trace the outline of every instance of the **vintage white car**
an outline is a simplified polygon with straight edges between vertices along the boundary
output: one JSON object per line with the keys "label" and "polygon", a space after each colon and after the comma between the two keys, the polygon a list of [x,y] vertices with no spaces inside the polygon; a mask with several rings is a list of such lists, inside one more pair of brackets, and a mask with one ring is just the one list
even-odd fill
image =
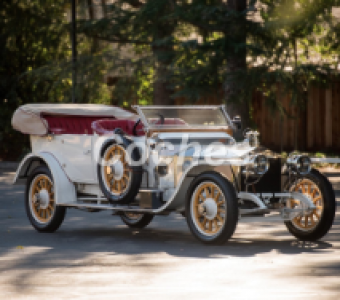
{"label": "vintage white car", "polygon": [[279,213],[288,229],[294,236],[302,240],[316,240],[322,238],[331,228],[335,213],[335,196],[331,185],[325,177],[311,167],[311,158],[291,155],[285,162],[268,151],[262,151],[258,144],[258,132],[246,131],[244,141],[236,142],[232,135],[240,124],[240,119],[230,119],[223,106],[134,106],[135,114],[117,107],[91,104],[32,104],[19,107],[13,115],[12,124],[15,129],[30,135],[32,152],[25,157],[18,168],[14,184],[26,183],[25,203],[28,217],[33,227],[42,232],[55,232],[63,222],[67,208],[75,208],[95,212],[103,210],[112,210],[130,227],[141,228],[147,226],[155,215],[165,215],[176,212],[185,216],[192,234],[201,241],[208,244],[222,244],[233,235],[239,219],[249,215],[263,215],[275,212]]}

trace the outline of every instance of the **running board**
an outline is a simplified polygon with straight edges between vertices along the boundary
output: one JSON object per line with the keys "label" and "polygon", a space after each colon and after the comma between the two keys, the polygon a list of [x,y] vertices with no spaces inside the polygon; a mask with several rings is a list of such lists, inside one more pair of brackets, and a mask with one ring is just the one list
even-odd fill
{"label": "running board", "polygon": [[101,204],[96,204],[76,203],[71,203],[69,204],[58,204],[61,206],[69,207],[69,208],[90,209],[107,210],[111,210],[117,212],[125,211],[126,212],[142,213],[161,214],[156,210],[158,209],[141,208],[138,206],[130,206],[116,205],[116,206]]}
{"label": "running board", "polygon": [[100,196],[86,196],[78,197],[76,203],[65,203],[60,205],[74,207],[95,209],[118,210],[124,210],[134,212],[138,210],[140,212],[152,212],[155,210],[157,210],[165,204],[163,201],[163,192],[159,190],[153,189],[141,189],[139,192],[139,196],[137,201],[132,203],[129,205],[112,205],[107,198]]}
{"label": "running board", "polygon": [[[240,215],[250,215],[258,213],[267,214],[271,212],[279,212],[284,220],[290,220],[299,214],[312,211],[316,208],[313,202],[303,194],[295,192],[277,193],[263,193],[259,195],[246,192],[238,192],[238,199],[250,200],[259,207],[252,209],[240,209],[239,211]],[[118,205],[102,204],[99,202],[107,200],[106,198],[86,197],[77,198],[81,201],[97,201],[97,204],[93,203],[72,203],[58,204],[61,206],[78,208],[83,209],[110,210],[117,212],[123,212],[121,211],[139,213],[161,214],[165,212],[159,210],[160,206],[162,203],[159,191],[155,190],[146,190],[141,194],[146,197],[146,205],[151,207],[144,207],[133,205],[130,206],[126,205]],[[293,198],[299,200],[304,204],[305,208],[296,208],[292,209],[285,207],[281,209],[269,209],[259,196],[266,198],[275,197],[286,198]]]}
{"label": "running board", "polygon": [[272,211],[271,210],[266,208],[264,209],[259,208],[256,208],[252,209],[239,209],[240,215],[243,216],[251,215],[256,214],[268,214]]}

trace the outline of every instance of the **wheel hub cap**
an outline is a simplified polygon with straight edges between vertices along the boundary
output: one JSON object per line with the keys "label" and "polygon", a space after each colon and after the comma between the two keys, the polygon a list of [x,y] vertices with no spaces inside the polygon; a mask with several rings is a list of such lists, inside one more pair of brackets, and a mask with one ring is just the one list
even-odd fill
{"label": "wheel hub cap", "polygon": [[111,168],[112,168],[112,172],[115,180],[121,180],[124,174],[124,167],[122,162],[120,161],[122,160],[119,160],[115,161]]}
{"label": "wheel hub cap", "polygon": [[214,199],[210,198],[207,198],[204,202],[205,213],[205,217],[209,220],[213,220],[216,217],[218,208],[216,203]]}
{"label": "wheel hub cap", "polygon": [[46,209],[48,207],[49,203],[49,192],[45,189],[43,189],[39,191],[37,199],[38,197],[39,201],[39,204],[41,209]]}
{"label": "wheel hub cap", "polygon": [[292,224],[298,229],[304,231],[308,231],[313,229],[319,224],[322,214],[324,207],[323,197],[321,192],[318,186],[311,180],[305,178],[293,185],[290,190],[293,190],[301,193],[308,197],[314,204],[316,208],[312,210],[308,209],[307,210],[308,206],[300,201],[292,199],[288,202],[288,208],[297,208],[304,209],[304,212],[297,213],[296,217],[292,219]]}

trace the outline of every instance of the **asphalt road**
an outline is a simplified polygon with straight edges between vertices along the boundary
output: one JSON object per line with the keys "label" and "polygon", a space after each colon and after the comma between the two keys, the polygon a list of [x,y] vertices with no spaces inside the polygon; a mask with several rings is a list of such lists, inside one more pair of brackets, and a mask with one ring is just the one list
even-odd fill
{"label": "asphalt road", "polygon": [[[96,299],[271,299],[340,299],[340,215],[338,214],[332,229],[328,235],[319,242],[307,243],[298,241],[289,234],[281,220],[275,216],[263,218],[256,217],[242,219],[233,238],[223,246],[207,246],[201,244],[193,238],[183,217],[173,214],[167,217],[156,217],[147,229],[139,230],[132,230],[126,227],[117,216],[111,216],[109,212],[89,213],[72,209],[68,210],[65,222],[55,234],[44,234],[36,232],[29,223],[24,210],[24,186],[10,186],[12,173],[1,172],[0,177],[0,299],[67,299],[71,298]],[[339,189],[340,178],[334,175],[331,179],[335,184],[335,188]]]}

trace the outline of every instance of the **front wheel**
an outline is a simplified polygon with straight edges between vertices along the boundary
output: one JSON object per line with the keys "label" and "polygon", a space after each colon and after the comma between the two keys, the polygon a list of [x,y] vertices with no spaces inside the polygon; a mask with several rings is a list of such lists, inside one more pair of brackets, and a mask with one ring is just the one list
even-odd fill
{"label": "front wheel", "polygon": [[147,226],[153,219],[154,215],[150,214],[132,213],[127,212],[123,212],[120,216],[123,222],[131,228],[143,228]]}
{"label": "front wheel", "polygon": [[[312,170],[310,173],[295,181],[286,189],[302,193],[311,199],[316,207],[313,212],[298,215],[290,221],[286,221],[285,224],[291,234],[301,240],[308,241],[315,241],[327,234],[331,227],[335,216],[336,206],[336,202],[334,192],[331,183],[320,173],[316,170]],[[292,199],[287,201],[287,206],[290,208],[299,208],[303,206],[298,200]]]}
{"label": "front wheel", "polygon": [[208,244],[223,244],[232,236],[236,228],[238,217],[238,205],[235,190],[231,183],[223,177],[216,173],[205,173],[198,176],[192,183],[189,189],[186,205],[186,213],[188,226],[195,237],[202,242]]}

